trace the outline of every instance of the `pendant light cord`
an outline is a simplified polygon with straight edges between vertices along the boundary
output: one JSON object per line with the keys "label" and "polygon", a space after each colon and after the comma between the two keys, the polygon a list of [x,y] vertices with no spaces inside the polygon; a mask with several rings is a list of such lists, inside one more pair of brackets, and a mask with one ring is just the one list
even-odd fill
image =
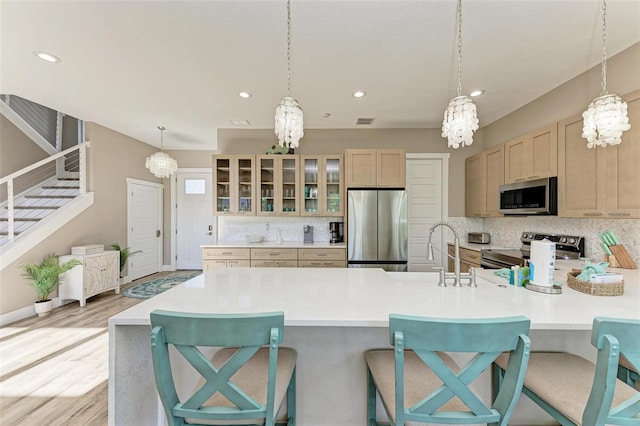
{"label": "pendant light cord", "polygon": [[161,151],[163,151],[163,133],[166,129],[166,128],[162,126],[158,126],[158,128],[161,132]]}
{"label": "pendant light cord", "polygon": [[288,94],[289,98],[291,94],[291,51],[290,53],[291,47],[291,13],[290,0],[288,0],[287,3],[287,74]]}
{"label": "pendant light cord", "polygon": [[601,75],[602,81],[601,83],[602,91],[600,96],[604,96],[608,94],[606,87],[607,83],[607,76],[606,53],[606,0],[602,0],[602,54],[602,64]]}
{"label": "pendant light cord", "polygon": [[461,66],[462,60],[462,1],[458,0],[457,5],[457,25],[458,33],[457,37],[458,57],[458,76],[457,97],[461,96],[462,92],[462,70]]}

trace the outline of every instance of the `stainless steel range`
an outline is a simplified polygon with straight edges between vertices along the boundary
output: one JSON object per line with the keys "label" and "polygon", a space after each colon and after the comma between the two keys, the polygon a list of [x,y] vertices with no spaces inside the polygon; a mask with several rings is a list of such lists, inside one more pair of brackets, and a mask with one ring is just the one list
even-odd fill
{"label": "stainless steel range", "polygon": [[488,269],[510,268],[512,266],[526,266],[530,257],[531,241],[547,239],[556,243],[556,259],[578,259],[584,256],[584,237],[527,232],[522,232],[521,239],[522,245],[520,249],[485,249],[481,250],[481,267]]}

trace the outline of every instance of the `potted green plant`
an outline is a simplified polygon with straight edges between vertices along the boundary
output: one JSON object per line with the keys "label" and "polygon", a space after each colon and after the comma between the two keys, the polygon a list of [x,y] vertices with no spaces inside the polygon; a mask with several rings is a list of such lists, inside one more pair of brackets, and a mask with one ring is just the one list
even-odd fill
{"label": "potted green plant", "polygon": [[123,272],[127,264],[127,261],[129,257],[142,252],[141,250],[131,251],[130,247],[123,248],[122,249],[118,243],[113,243],[110,247],[117,251],[119,251],[120,255],[120,278],[124,278]]}
{"label": "potted green plant", "polygon": [[56,288],[61,279],[61,275],[78,265],[82,264],[81,260],[75,259],[69,260],[68,262],[60,263],[58,257],[55,253],[47,253],[44,257],[40,264],[26,264],[21,266],[23,273],[23,277],[28,278],[35,289],[37,293],[37,299],[34,305],[36,312],[39,316],[47,315],[52,309],[52,301],[49,297],[50,292]]}

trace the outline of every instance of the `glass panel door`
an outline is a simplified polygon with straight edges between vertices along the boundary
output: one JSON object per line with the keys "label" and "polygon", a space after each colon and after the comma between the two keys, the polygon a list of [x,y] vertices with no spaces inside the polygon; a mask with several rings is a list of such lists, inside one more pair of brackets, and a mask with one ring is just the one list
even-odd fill
{"label": "glass panel door", "polygon": [[324,162],[325,184],[323,192],[325,197],[324,201],[325,211],[326,214],[339,216],[343,214],[342,199],[343,188],[342,187],[342,157],[326,157]]}
{"label": "glass panel door", "polygon": [[253,194],[252,190],[253,180],[253,158],[238,158],[237,161],[238,170],[237,191],[237,203],[238,213],[245,214],[254,212],[252,200],[253,200]]}
{"label": "glass panel door", "polygon": [[322,210],[319,204],[320,197],[318,197],[320,177],[320,158],[304,158],[302,166],[303,168],[303,184],[304,188],[302,212],[303,215],[321,214]]}
{"label": "glass panel door", "polygon": [[231,212],[231,199],[230,195],[231,189],[231,157],[225,157],[215,158],[214,156],[215,199],[215,203],[214,208],[216,213],[226,212],[227,213]]}
{"label": "glass panel door", "polygon": [[298,183],[297,174],[297,157],[291,156],[283,156],[282,161],[281,176],[282,176],[280,192],[282,211],[284,213],[293,214],[297,212],[297,181]]}
{"label": "glass panel door", "polygon": [[259,187],[261,200],[259,213],[263,213],[266,214],[274,212],[275,206],[275,160],[272,156],[268,158],[259,158],[258,170],[260,183]]}

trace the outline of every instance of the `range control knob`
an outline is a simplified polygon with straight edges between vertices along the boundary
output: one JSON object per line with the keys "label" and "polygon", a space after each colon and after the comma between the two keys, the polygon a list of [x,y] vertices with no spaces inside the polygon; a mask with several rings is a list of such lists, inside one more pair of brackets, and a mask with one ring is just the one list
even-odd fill
{"label": "range control knob", "polygon": [[567,241],[571,244],[575,244],[576,242],[577,241],[573,238],[571,238]]}
{"label": "range control knob", "polygon": [[560,240],[561,243],[565,243],[567,242],[567,238],[565,237],[561,237]]}

